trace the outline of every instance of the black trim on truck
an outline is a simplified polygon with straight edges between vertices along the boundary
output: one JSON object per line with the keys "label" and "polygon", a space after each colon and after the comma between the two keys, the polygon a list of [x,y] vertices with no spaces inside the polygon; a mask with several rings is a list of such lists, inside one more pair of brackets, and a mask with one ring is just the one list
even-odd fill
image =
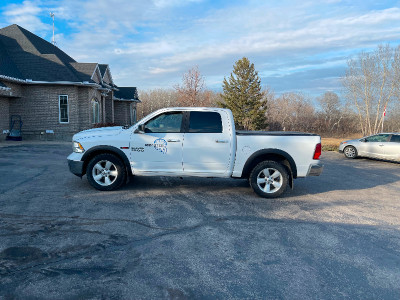
{"label": "black trim on truck", "polygon": [[81,161],[68,160],[68,164],[70,172],[79,177],[82,177],[83,175],[83,167],[84,163],[85,162]]}
{"label": "black trim on truck", "polygon": [[243,136],[318,136],[318,134],[309,133],[297,132],[274,131],[242,131],[238,130],[237,132],[236,130],[236,135]]}
{"label": "black trim on truck", "polygon": [[[116,155],[122,159],[124,164],[128,171],[129,171],[130,163],[128,158],[124,152],[117,148],[112,146],[104,145],[99,145],[101,146],[96,146],[91,148],[85,152],[81,159],[81,160],[83,164],[82,175],[79,176],[83,176],[86,172],[86,167],[91,158],[98,154],[105,153],[111,153]],[[127,172],[130,173],[132,172]]]}
{"label": "black trim on truck", "polygon": [[276,149],[262,149],[252,154],[247,160],[244,166],[242,173],[242,177],[247,177],[250,173],[253,167],[260,162],[264,160],[273,160],[280,157],[283,158],[288,161],[290,167],[290,171],[291,175],[294,179],[297,178],[297,168],[294,160],[291,156],[291,155],[286,152],[282,150]]}

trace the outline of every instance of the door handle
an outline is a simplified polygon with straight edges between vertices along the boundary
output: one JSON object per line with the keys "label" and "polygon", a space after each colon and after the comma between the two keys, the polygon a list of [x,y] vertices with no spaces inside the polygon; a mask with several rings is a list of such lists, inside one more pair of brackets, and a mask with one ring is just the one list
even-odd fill
{"label": "door handle", "polygon": [[167,142],[180,142],[180,140],[178,139],[168,139]]}
{"label": "door handle", "polygon": [[215,140],[216,143],[227,143],[230,141],[226,140]]}
{"label": "door handle", "polygon": [[383,144],[379,144],[380,147],[381,145],[381,147],[385,145]]}

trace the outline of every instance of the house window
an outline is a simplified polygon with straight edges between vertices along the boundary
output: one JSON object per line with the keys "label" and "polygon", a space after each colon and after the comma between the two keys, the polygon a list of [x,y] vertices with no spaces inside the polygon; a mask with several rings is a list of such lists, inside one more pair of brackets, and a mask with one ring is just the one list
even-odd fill
{"label": "house window", "polygon": [[68,99],[68,95],[59,95],[59,122],[62,123],[69,123],[69,110]]}
{"label": "house window", "polygon": [[131,103],[130,108],[130,124],[132,124],[136,123],[137,116],[136,113],[136,105],[133,103]]}
{"label": "house window", "polygon": [[100,121],[100,107],[99,103],[96,99],[92,99],[92,122],[93,124],[101,122]]}

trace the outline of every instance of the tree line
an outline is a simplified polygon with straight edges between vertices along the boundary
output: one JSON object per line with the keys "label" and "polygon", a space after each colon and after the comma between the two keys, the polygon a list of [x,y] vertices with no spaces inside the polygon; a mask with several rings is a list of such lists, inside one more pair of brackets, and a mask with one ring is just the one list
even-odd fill
{"label": "tree line", "polygon": [[224,78],[222,86],[223,92],[218,93],[206,88],[204,78],[196,65],[183,75],[181,84],[175,86],[171,89],[156,89],[140,92],[140,98],[142,102],[138,107],[137,112],[140,119],[151,112],[163,107],[186,106],[224,107],[231,109],[238,129],[252,130],[295,131],[313,132],[325,136],[343,136],[355,134],[366,135],[382,132],[400,132],[400,47],[392,48],[388,45],[378,47],[373,53],[362,52],[355,58],[348,59],[346,74],[341,78],[343,86],[342,100],[336,93],[328,91],[314,99],[304,94],[292,92],[276,96],[270,88],[262,87],[260,79],[254,65],[245,56],[236,62],[229,77]]}

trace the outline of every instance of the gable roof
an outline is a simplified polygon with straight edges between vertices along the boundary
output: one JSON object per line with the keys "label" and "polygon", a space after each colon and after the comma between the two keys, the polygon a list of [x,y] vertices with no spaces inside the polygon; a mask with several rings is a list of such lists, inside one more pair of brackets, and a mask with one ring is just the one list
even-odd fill
{"label": "gable roof", "polygon": [[0,75],[4,75],[24,80],[29,79],[35,81],[41,81],[54,82],[58,81],[81,82],[85,81],[93,83],[92,76],[96,68],[97,64],[79,63],[57,47],[16,24],[0,29]]}
{"label": "gable roof", "polygon": [[89,82],[93,82],[92,77],[96,70],[98,64],[96,63],[81,63],[73,62],[69,64],[74,68],[77,73],[78,77],[82,82],[86,81]]}
{"label": "gable roof", "polygon": [[108,67],[108,65],[106,64],[99,64],[98,67],[99,65],[100,74],[101,72],[101,77],[103,78]]}
{"label": "gable roof", "polygon": [[[21,81],[21,83],[28,82],[50,83],[57,82],[61,84],[80,83],[87,84],[85,83],[93,84],[99,88],[108,89],[114,89],[118,88],[113,82],[109,66],[107,64],[89,63],[81,63],[77,62],[71,57],[54,45],[23,28],[15,24],[0,29],[0,78],[7,80],[14,80]],[[132,87],[121,87],[115,94],[116,99],[123,100],[139,101],[136,88]],[[105,77],[110,84],[102,83]]]}

